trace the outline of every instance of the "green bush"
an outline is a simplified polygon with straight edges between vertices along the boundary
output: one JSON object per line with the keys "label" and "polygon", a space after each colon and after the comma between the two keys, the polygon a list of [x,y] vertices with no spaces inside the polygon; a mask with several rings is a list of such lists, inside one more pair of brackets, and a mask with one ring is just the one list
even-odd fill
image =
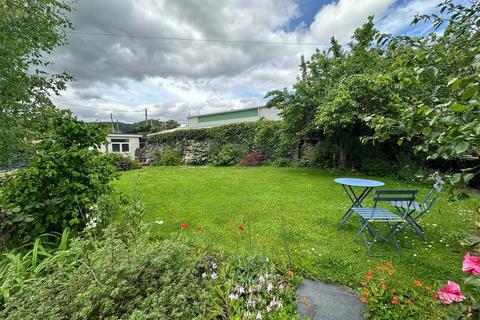
{"label": "green bush", "polygon": [[8,176],[4,179],[0,196],[0,211],[4,211],[4,216],[0,221],[0,231],[3,239],[11,239],[17,245],[30,240],[41,234],[49,232],[60,232],[67,227],[74,229],[81,229],[86,225],[85,215],[100,196],[110,190],[109,182],[116,177],[114,167],[95,148],[106,140],[106,131],[96,126],[88,125],[71,117],[68,113],[59,113],[51,119],[53,130],[38,144],[37,151],[29,160],[26,167]]}
{"label": "green bush", "polygon": [[224,145],[218,153],[212,156],[212,159],[211,164],[215,166],[229,166],[238,164],[244,155],[243,152],[236,147],[232,144],[229,143]]}
{"label": "green bush", "polygon": [[163,154],[159,155],[156,156],[156,160],[152,162],[152,165],[157,166],[176,166],[181,165],[181,161],[182,157],[180,152],[172,150],[166,150]]}
{"label": "green bush", "polygon": [[104,241],[95,243],[96,250],[84,251],[88,241],[84,240],[72,243],[72,248],[62,258],[75,266],[66,270],[51,266],[50,273],[43,277],[34,278],[15,295],[0,314],[1,319],[163,319],[192,319],[207,312],[205,308],[206,294],[204,280],[201,275],[208,258],[183,244],[176,242],[167,241],[151,244],[140,241],[130,246],[121,241],[116,234],[109,234]]}
{"label": "green bush", "polygon": [[380,158],[366,158],[361,160],[360,169],[361,172],[367,175],[376,176],[394,176],[398,168],[395,164],[389,161],[384,160]]}
{"label": "green bush", "polygon": [[130,170],[139,169],[143,166],[137,161],[125,155],[118,153],[110,153],[105,155],[106,159],[116,168],[120,171],[126,171]]}

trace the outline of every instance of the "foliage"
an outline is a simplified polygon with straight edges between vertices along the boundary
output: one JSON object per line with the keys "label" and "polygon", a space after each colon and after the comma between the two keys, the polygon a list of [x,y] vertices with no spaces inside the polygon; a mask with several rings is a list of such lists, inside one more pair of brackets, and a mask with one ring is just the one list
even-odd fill
{"label": "foliage", "polygon": [[361,288],[359,292],[361,296],[360,300],[366,304],[365,312],[367,316],[376,319],[441,319],[445,318],[446,310],[441,308],[435,292],[430,286],[425,286],[419,279],[405,279],[399,276],[391,263],[388,262],[384,265],[378,265],[373,272],[370,268],[361,284]]}
{"label": "foliage", "polygon": [[10,251],[3,253],[0,259],[0,293],[1,291],[0,307],[3,307],[8,301],[11,295],[18,291],[30,279],[35,276],[41,275],[44,271],[47,265],[55,262],[58,257],[57,253],[67,250],[67,243],[69,239],[69,230],[67,227],[61,235],[53,234],[45,234],[40,236],[32,243]]}
{"label": "foliage", "polygon": [[245,156],[242,160],[241,163],[241,165],[249,167],[253,166],[257,166],[261,164],[265,158],[265,154],[263,152],[259,151],[253,151]]}
{"label": "foliage", "polygon": [[100,195],[106,192],[110,189],[108,182],[115,178],[114,169],[96,149],[105,139],[106,133],[98,127],[90,126],[73,118],[66,112],[58,112],[49,120],[53,129],[39,144],[37,153],[33,155],[25,168],[5,177],[0,198],[0,205],[5,214],[0,224],[1,232],[4,239],[14,237],[18,240],[31,239],[43,233],[54,231],[59,232],[67,227],[81,229],[86,223],[84,215],[96,201]]}
{"label": "foliage", "polygon": [[176,128],[180,126],[180,124],[178,121],[174,120],[161,121],[157,120],[148,120],[148,123],[145,123],[145,121],[140,122],[133,125],[134,128],[130,130],[133,133],[154,133],[172,129]]}
{"label": "foliage", "polygon": [[203,165],[207,163],[209,151],[207,143],[203,142],[192,142],[187,145],[184,153],[182,158],[182,162],[187,165]]}
{"label": "foliage", "polygon": [[181,153],[174,150],[166,150],[163,154],[159,154],[156,160],[154,160],[151,164],[155,166],[175,166],[180,165],[182,161],[182,157]]}
{"label": "foliage", "polygon": [[50,62],[47,57],[55,48],[67,42],[64,29],[73,27],[66,17],[71,9],[67,2],[56,0],[35,0],[15,1],[5,0],[0,2],[0,65],[0,134],[0,164],[7,164],[12,161],[25,161],[25,149],[32,148],[30,141],[42,135],[42,130],[38,127],[48,119],[48,113],[55,108],[49,98],[50,93],[57,93],[64,89],[67,81],[71,79],[67,74],[50,74],[47,69]]}
{"label": "foliage", "polygon": [[139,169],[141,168],[141,164],[137,161],[125,155],[118,153],[110,153],[106,155],[105,156],[108,162],[112,165],[119,171],[126,171],[130,170]]}
{"label": "foliage", "polygon": [[[425,152],[430,159],[454,159],[459,158],[479,160],[480,128],[480,38],[478,37],[480,20],[480,2],[476,0],[471,2],[469,7],[454,4],[451,0],[446,0],[438,6],[445,17],[436,15],[418,15],[413,22],[431,21],[435,29],[448,24],[439,36],[435,30],[425,37],[379,35],[378,40],[383,44],[388,42],[387,49],[391,54],[389,72],[397,78],[397,91],[404,93],[397,97],[401,101],[398,115],[394,117],[388,115],[376,114],[368,115],[365,119],[375,131],[373,138],[383,141],[393,138],[401,145],[404,141],[414,141],[416,145],[415,150]],[[461,181],[467,182],[479,171],[480,166],[464,169],[462,174],[453,175],[453,180],[457,183]]]}
{"label": "foliage", "polygon": [[145,241],[136,241],[128,245],[121,240],[117,233],[111,231],[103,240],[92,243],[95,247],[90,247],[87,240],[81,240],[71,243],[71,249],[62,256],[69,268],[50,268],[47,275],[32,279],[28,286],[23,286],[18,294],[11,297],[11,301],[0,314],[2,319],[39,318],[45,319],[62,318],[89,319],[111,318],[120,319],[192,319],[207,312],[206,285],[199,271],[209,261],[204,252],[199,252],[181,243],[168,241],[149,243]]}
{"label": "foliage", "polygon": [[268,258],[260,256],[233,256],[225,263],[217,267],[216,262],[212,262],[212,267],[206,271],[203,275],[211,278],[214,272],[216,280],[212,284],[210,291],[213,303],[210,309],[209,318],[233,319],[292,319],[295,314],[295,291],[292,287],[289,280],[282,276]]}
{"label": "foliage", "polygon": [[359,169],[362,173],[373,176],[394,176],[397,169],[394,163],[384,160],[380,158],[365,158],[361,160],[361,165]]}
{"label": "foliage", "polygon": [[229,166],[238,164],[238,163],[242,157],[242,151],[238,148],[232,144],[228,143],[230,144],[225,144],[218,153],[212,157],[211,164],[215,166]]}

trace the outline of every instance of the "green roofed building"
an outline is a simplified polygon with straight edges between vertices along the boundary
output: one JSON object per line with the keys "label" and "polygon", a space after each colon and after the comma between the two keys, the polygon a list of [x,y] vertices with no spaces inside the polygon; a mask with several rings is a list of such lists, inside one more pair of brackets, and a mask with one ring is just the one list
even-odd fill
{"label": "green roofed building", "polygon": [[226,124],[235,123],[256,121],[262,118],[269,120],[280,120],[281,118],[278,109],[262,107],[256,107],[254,108],[242,109],[206,114],[187,116],[187,128],[204,128],[213,127]]}

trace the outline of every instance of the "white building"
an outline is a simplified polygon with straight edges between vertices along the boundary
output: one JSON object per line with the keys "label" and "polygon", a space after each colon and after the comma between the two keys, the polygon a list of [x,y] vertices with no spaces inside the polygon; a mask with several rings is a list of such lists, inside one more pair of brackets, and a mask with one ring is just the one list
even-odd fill
{"label": "white building", "polygon": [[106,153],[120,153],[128,156],[135,159],[135,150],[140,148],[140,139],[143,135],[137,134],[110,133],[107,137],[108,143],[100,147],[100,151]]}
{"label": "white building", "polygon": [[252,122],[263,118],[267,120],[281,120],[280,110],[274,108],[258,107],[253,108],[243,109],[197,115],[187,116],[187,125],[186,129],[195,128],[204,128],[213,127],[226,124],[244,122]]}

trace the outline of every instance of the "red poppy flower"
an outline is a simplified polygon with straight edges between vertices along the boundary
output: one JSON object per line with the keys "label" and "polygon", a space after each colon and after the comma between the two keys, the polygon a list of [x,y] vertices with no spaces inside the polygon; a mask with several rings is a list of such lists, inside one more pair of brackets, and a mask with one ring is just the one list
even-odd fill
{"label": "red poppy flower", "polygon": [[182,223],[181,226],[182,229],[185,230],[188,228],[188,224],[184,223]]}
{"label": "red poppy flower", "polygon": [[238,227],[240,231],[244,231],[245,229],[246,228],[242,225],[238,225],[240,226]]}

